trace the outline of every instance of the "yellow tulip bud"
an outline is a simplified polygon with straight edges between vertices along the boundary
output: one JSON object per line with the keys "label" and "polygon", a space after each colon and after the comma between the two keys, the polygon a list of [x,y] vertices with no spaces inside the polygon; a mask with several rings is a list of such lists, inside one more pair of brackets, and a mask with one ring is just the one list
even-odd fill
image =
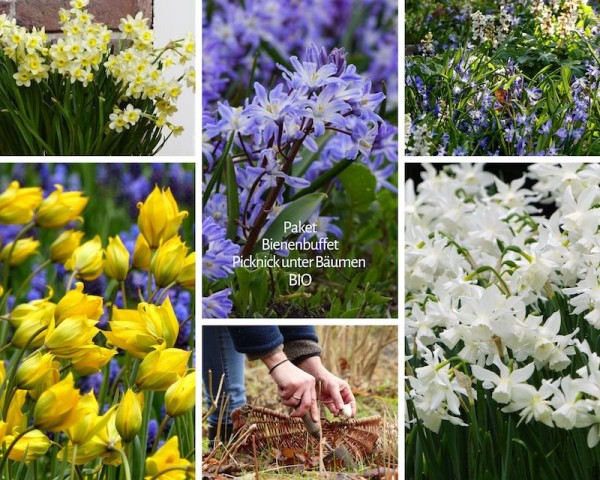
{"label": "yellow tulip bud", "polygon": [[155,279],[155,282],[158,287],[165,287],[175,281],[181,272],[184,264],[187,249],[179,236],[175,236],[160,245],[152,258],[151,265],[151,271]]}
{"label": "yellow tulip bud", "polygon": [[38,187],[26,188],[20,188],[19,182],[13,181],[5,191],[0,196],[0,224],[22,224],[29,223],[33,218],[35,209],[39,206],[42,201],[43,193],[42,189]]}
{"label": "yellow tulip bud", "polygon": [[129,388],[124,395],[117,409],[115,422],[116,428],[122,438],[126,442],[131,442],[140,430],[142,422],[142,415],[144,400],[144,396],[142,392],[136,394]]}
{"label": "yellow tulip bud", "polygon": [[174,346],[179,332],[179,324],[176,317],[169,297],[167,296],[161,306],[154,305],[141,302],[136,310],[129,310],[113,308],[113,314],[110,324],[111,330],[102,332],[110,343],[128,352],[134,357],[142,359],[157,347],[170,348]]}
{"label": "yellow tulip bud", "polygon": [[103,252],[100,238],[97,234],[93,239],[76,248],[72,255],[65,264],[65,269],[69,271],[77,271],[76,276],[84,280],[94,280],[102,274],[103,268]]}
{"label": "yellow tulip bud", "polygon": [[5,364],[3,360],[0,360],[0,385],[5,382],[6,376],[6,369]]}
{"label": "yellow tulip bud", "polygon": [[[115,427],[115,408],[111,407],[103,416],[97,416],[91,430],[84,436],[79,433],[74,437],[76,442],[70,441],[62,451],[61,459],[69,462],[73,462],[74,447],[73,443],[77,443],[77,449],[74,463],[77,465],[83,465],[89,463],[98,459],[102,459],[103,464],[113,465],[117,466],[122,462],[119,453],[114,449],[121,449],[122,445],[120,436]],[[74,433],[74,429],[68,429],[68,434]],[[79,423],[76,428],[84,427]],[[81,443],[78,442],[80,437]]]}
{"label": "yellow tulip bud", "polygon": [[150,266],[151,252],[147,242],[143,235],[139,234],[136,240],[134,249],[133,260],[132,264],[134,268],[138,268],[144,270],[149,270]]}
{"label": "yellow tulip bud", "polygon": [[15,329],[11,343],[18,348],[24,348],[30,342],[29,346],[35,348],[40,347],[43,343],[46,333],[42,329],[49,326],[53,320],[56,304],[49,302],[50,296],[46,298],[32,301],[28,303],[18,305],[10,314],[9,321]]}
{"label": "yellow tulip bud", "polygon": [[196,252],[191,252],[185,259],[180,273],[176,280],[178,285],[186,289],[191,290],[195,290],[195,272],[196,264],[195,266]]}
{"label": "yellow tulip bud", "polygon": [[[27,462],[35,460],[45,454],[49,450],[51,443],[48,437],[42,432],[39,430],[35,429],[24,434],[14,445],[8,457],[10,459],[17,462]],[[18,435],[7,435],[4,440],[6,445],[11,445]]]}
{"label": "yellow tulip bud", "polygon": [[170,348],[162,350],[158,349],[148,354],[140,364],[136,381],[136,385],[143,390],[156,390],[163,391],[168,389],[180,377],[184,375],[187,369],[187,364],[191,352],[173,348]]}
{"label": "yellow tulip bud", "polygon": [[23,390],[17,389],[10,402],[5,420],[7,424],[6,428],[8,433],[16,429],[22,431],[26,428],[28,417],[22,412],[27,396],[27,391]]}
{"label": "yellow tulip bud", "polygon": [[103,313],[103,297],[86,294],[83,293],[83,282],[77,282],[74,289],[66,293],[56,306],[54,317],[56,321],[56,324],[60,324],[64,319],[74,316],[83,316],[98,321]]}
{"label": "yellow tulip bud", "polygon": [[[187,459],[180,457],[178,438],[176,435],[167,440],[155,454],[146,458],[145,465],[147,478],[158,477],[161,472],[169,470],[175,467],[184,468],[188,470],[189,476],[193,475],[194,466]],[[188,476],[185,471],[179,471],[181,474],[180,478],[182,479]]]}
{"label": "yellow tulip bud", "polygon": [[95,345],[88,345],[79,349],[79,353],[71,359],[72,368],[80,375],[90,375],[99,372],[102,367],[108,363],[117,352],[116,350],[106,348]]}
{"label": "yellow tulip bud", "polygon": [[94,435],[99,417],[98,413],[99,409],[98,403],[92,390],[88,394],[81,396],[76,407],[75,417],[77,417],[77,422],[66,430],[66,433],[72,444],[80,444],[89,440]]}
{"label": "yellow tulip bud", "polygon": [[118,234],[116,237],[109,237],[109,242],[106,251],[106,256],[104,268],[106,275],[120,282],[124,281],[127,275],[129,268],[129,252],[128,252]]}
{"label": "yellow tulip bud", "polygon": [[20,265],[30,256],[36,253],[39,246],[40,246],[40,242],[31,238],[19,239],[16,243],[12,242],[5,245],[0,252],[0,258],[3,262],[8,261],[11,266]]}
{"label": "yellow tulip bud", "polygon": [[52,379],[58,379],[58,371],[59,363],[54,361],[54,355],[50,353],[43,354],[39,351],[37,351],[21,363],[16,372],[16,381],[19,388],[26,390],[34,390],[38,385],[47,383],[50,375],[51,385],[55,383]]}
{"label": "yellow tulip bud", "polygon": [[145,238],[150,248],[157,248],[160,244],[162,240],[164,242],[176,235],[182,221],[187,215],[187,211],[179,212],[177,204],[171,192],[170,188],[161,191],[156,185],[153,192],[149,195],[144,203],[138,203],[138,207],[140,211],[138,218],[138,225],[141,233]]}
{"label": "yellow tulip bud", "polygon": [[75,424],[79,420],[76,407],[80,398],[79,390],[74,387],[73,374],[69,373],[64,379],[51,387],[41,394],[34,407],[34,425],[43,430],[47,430],[56,432],[64,430]]}
{"label": "yellow tulip bud", "polygon": [[166,412],[169,416],[174,417],[182,415],[191,410],[195,404],[195,394],[196,380],[195,371],[192,371],[178,380],[168,388],[165,394],[165,402]]}
{"label": "yellow tulip bud", "polygon": [[50,194],[47,198],[42,201],[36,216],[36,222],[40,227],[55,229],[61,228],[70,222],[77,219],[88,202],[88,198],[83,196],[82,192],[72,191],[74,192],[64,192],[64,187],[60,185],[55,185],[56,190]]}
{"label": "yellow tulip bud", "polygon": [[84,233],[83,231],[68,230],[61,233],[57,239],[50,245],[50,258],[53,263],[64,264],[71,256],[76,248],[80,246]]}
{"label": "yellow tulip bud", "polygon": [[81,355],[85,347],[92,345],[92,338],[100,331],[95,326],[97,322],[84,316],[74,316],[66,319],[54,328],[51,321],[44,345],[49,351],[59,358],[73,358]]}

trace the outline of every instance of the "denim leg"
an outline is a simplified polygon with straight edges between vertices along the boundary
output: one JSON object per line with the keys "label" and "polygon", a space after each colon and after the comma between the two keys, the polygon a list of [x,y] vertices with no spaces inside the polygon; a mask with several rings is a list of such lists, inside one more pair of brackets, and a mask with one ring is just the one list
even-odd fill
{"label": "denim leg", "polygon": [[[202,371],[205,399],[208,408],[210,404],[210,390],[216,396],[221,378],[224,375],[223,388],[219,403],[221,407],[227,398],[229,399],[228,411],[223,414],[223,423],[231,423],[230,415],[233,410],[240,407],[246,403],[244,376],[244,355],[236,351],[232,340],[226,327],[214,326],[202,326]],[[217,425],[219,421],[219,412],[223,408],[219,408],[211,414],[208,420],[211,425]],[[209,371],[212,371],[212,385],[209,385]]]}

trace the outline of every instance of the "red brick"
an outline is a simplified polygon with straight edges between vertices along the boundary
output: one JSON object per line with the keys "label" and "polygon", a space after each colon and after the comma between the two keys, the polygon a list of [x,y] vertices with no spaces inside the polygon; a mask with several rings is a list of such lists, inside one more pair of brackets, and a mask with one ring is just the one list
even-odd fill
{"label": "red brick", "polygon": [[[16,0],[16,19],[19,24],[28,27],[36,26],[37,27],[45,26],[47,32],[57,31],[61,30],[58,21],[58,12],[60,8],[70,9],[69,0]],[[117,28],[121,18],[129,14],[133,16],[139,11],[143,12],[144,16],[151,19],[152,11],[152,0],[91,0],[87,10],[95,16],[95,21],[103,23],[114,29]]]}

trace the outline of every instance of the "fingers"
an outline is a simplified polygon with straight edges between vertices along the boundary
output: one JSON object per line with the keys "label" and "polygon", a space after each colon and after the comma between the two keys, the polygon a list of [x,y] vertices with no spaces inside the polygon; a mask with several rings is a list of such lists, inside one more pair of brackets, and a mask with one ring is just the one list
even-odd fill
{"label": "fingers", "polygon": [[316,398],[312,396],[310,391],[305,391],[302,395],[300,402],[296,406],[295,410],[289,416],[296,417],[302,417],[307,411],[311,410],[311,415],[314,419],[318,419],[318,414],[315,418],[312,411],[312,405],[316,406]]}

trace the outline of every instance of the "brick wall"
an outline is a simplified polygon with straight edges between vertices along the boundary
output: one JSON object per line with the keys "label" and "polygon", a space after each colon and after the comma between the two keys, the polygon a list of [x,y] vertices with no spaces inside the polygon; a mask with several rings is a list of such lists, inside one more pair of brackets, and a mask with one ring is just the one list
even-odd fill
{"label": "brick wall", "polygon": [[[5,13],[16,18],[19,24],[30,28],[34,26],[38,27],[45,26],[47,32],[54,32],[60,30],[58,22],[58,12],[60,8],[70,9],[69,0],[0,0],[0,14]],[[128,14],[134,16],[138,11],[142,11],[145,17],[152,19],[152,0],[91,0],[87,10],[95,16],[95,20],[105,24],[114,29],[118,27],[120,19]]]}

